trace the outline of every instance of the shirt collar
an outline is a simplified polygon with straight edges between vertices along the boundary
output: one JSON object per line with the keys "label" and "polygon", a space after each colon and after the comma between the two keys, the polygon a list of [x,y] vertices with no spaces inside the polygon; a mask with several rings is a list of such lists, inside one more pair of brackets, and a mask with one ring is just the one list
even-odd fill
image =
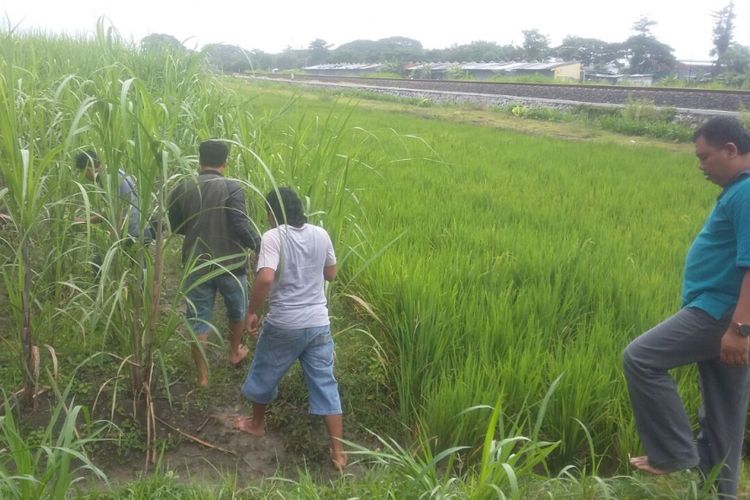
{"label": "shirt collar", "polygon": [[733,186],[738,183],[746,179],[750,176],[750,169],[739,172],[723,189],[717,198],[717,200],[722,198],[727,191]]}

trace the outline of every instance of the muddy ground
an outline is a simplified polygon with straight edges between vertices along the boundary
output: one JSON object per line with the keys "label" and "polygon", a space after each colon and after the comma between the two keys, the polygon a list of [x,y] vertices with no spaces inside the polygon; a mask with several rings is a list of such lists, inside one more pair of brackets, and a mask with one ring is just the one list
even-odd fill
{"label": "muddy ground", "polygon": [[[118,441],[99,446],[93,452],[94,463],[102,469],[114,485],[132,482],[156,470],[160,472],[172,471],[182,480],[207,484],[223,484],[228,477],[236,476],[239,488],[262,478],[281,477],[296,479],[300,470],[307,470],[318,480],[327,481],[341,475],[330,464],[328,452],[328,438],[322,418],[308,415],[305,401],[300,391],[303,382],[297,369],[293,369],[282,384],[279,397],[269,408],[266,436],[256,437],[232,428],[231,418],[235,416],[250,416],[250,407],[239,391],[249,360],[239,370],[223,365],[223,359],[214,352],[209,361],[215,370],[211,377],[216,381],[207,389],[198,388],[189,380],[179,381],[170,387],[171,402],[163,395],[154,401],[157,415],[156,456],[152,463],[146,464],[144,428],[132,419],[132,401],[120,400],[114,420],[120,429]],[[347,475],[363,472],[362,465],[352,464],[346,470]],[[351,439],[359,433],[347,428],[346,438]]]}

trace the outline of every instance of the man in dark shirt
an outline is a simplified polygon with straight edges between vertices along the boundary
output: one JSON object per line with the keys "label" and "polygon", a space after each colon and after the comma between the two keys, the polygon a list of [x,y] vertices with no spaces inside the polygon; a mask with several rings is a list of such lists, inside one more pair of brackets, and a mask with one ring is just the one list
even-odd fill
{"label": "man in dark shirt", "polygon": [[202,349],[207,343],[208,335],[213,327],[211,323],[215,295],[218,290],[223,296],[230,330],[230,348],[228,360],[231,365],[238,365],[248,354],[248,348],[241,343],[247,300],[247,249],[258,251],[260,240],[247,215],[243,191],[238,181],[224,177],[229,149],[224,142],[217,140],[206,140],[199,145],[199,159],[200,171],[197,178],[186,179],[170,194],[169,207],[169,219],[173,231],[185,236],[182,248],[182,261],[189,274],[186,281],[186,290],[188,319],[192,329],[201,344],[193,344],[190,349],[198,371],[198,384],[205,387],[208,383],[208,371]]}

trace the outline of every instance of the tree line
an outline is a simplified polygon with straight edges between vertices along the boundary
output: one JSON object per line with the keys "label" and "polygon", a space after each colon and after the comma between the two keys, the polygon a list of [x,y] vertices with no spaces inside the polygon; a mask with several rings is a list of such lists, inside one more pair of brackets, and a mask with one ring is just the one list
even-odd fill
{"label": "tree line", "polygon": [[[383,71],[402,72],[404,64],[412,62],[507,61],[536,61],[554,58],[581,62],[590,72],[620,72],[632,74],[652,74],[658,78],[671,75],[677,65],[673,48],[657,39],[652,32],[655,21],[642,16],[633,25],[633,34],[622,42],[608,42],[598,39],[571,35],[566,37],[559,46],[551,47],[549,38],[536,29],[524,30],[522,43],[501,45],[495,42],[481,40],[441,49],[425,49],[418,40],[397,36],[373,40],[354,40],[334,48],[322,38],[312,40],[306,49],[294,49],[290,47],[279,53],[267,53],[260,50],[248,50],[235,45],[221,44],[209,44],[200,49],[207,61],[219,71],[234,72],[288,70],[329,63],[376,63],[385,65]],[[714,58],[712,77],[724,80],[731,84],[750,84],[750,48],[734,42],[735,3],[731,0],[724,8],[713,13],[713,48],[711,54]],[[187,50],[175,37],[163,34],[150,34],[140,42],[143,50]]]}

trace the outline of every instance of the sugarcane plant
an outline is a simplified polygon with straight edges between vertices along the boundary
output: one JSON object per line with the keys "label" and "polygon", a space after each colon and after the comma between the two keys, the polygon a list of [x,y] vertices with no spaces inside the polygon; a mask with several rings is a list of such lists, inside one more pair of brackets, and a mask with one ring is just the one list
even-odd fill
{"label": "sugarcane plant", "polygon": [[8,301],[11,319],[20,347],[20,368],[22,375],[22,398],[25,406],[32,406],[38,377],[39,351],[35,345],[34,334],[35,326],[41,320],[33,314],[43,300],[44,283],[37,279],[47,264],[34,258],[37,244],[55,222],[52,215],[54,208],[65,203],[52,180],[59,156],[65,145],[49,126],[60,109],[60,102],[53,93],[40,91],[38,79],[34,75],[16,68],[16,42],[11,34],[3,34],[0,65],[0,158],[0,224],[3,230],[1,239],[3,282]]}

